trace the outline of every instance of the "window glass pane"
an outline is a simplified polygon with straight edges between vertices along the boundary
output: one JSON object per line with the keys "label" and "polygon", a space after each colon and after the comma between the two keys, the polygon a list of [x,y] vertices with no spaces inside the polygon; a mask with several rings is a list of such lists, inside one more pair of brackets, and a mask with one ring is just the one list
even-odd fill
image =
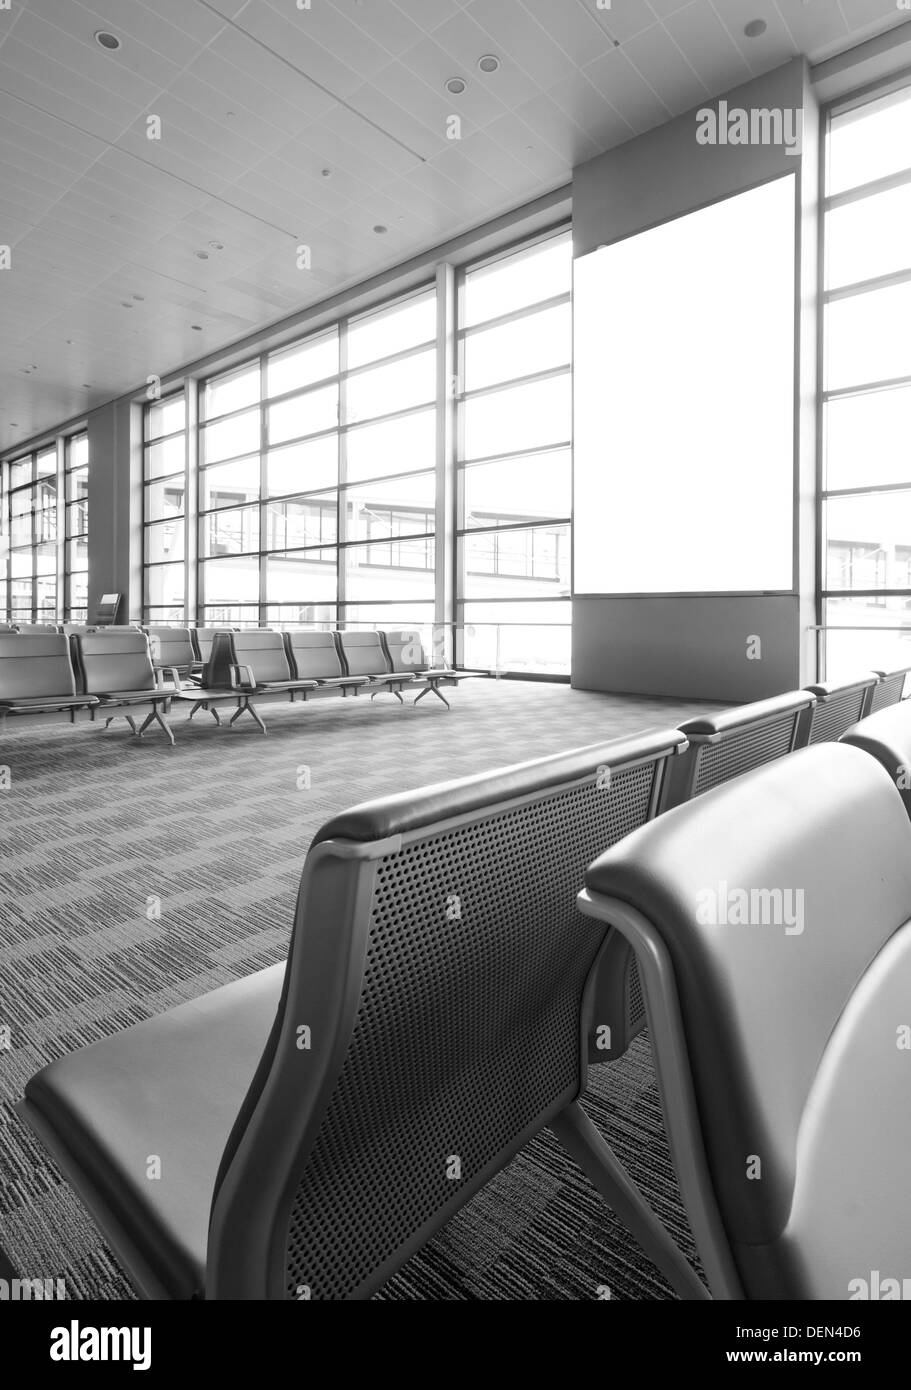
{"label": "window glass pane", "polygon": [[572,309],[568,303],[468,336],[464,342],[465,364],[463,390],[471,391],[503,381],[570,364],[571,353]]}
{"label": "window glass pane", "polygon": [[268,625],[282,629],[309,628],[321,631],[331,631],[337,627],[337,609],[333,603],[289,603],[280,605],[270,605],[265,608],[265,620]]}
{"label": "window glass pane", "polygon": [[347,509],[347,541],[391,539],[396,536],[412,534],[432,534],[435,528],[435,474],[427,473],[346,489],[345,502]]}
{"label": "window glass pane", "polygon": [[831,498],[826,504],[827,562],[826,587],[830,589],[867,589],[911,587],[911,490]]}
{"label": "window glass pane", "polygon": [[184,560],[185,556],[185,526],[182,520],[178,522],[168,520],[145,527],[145,560],[148,565],[168,561]]}
{"label": "window glass pane", "polygon": [[351,602],[406,600],[430,600],[434,593],[434,539],[427,537],[416,540],[353,546],[343,551],[346,570],[346,597]]}
{"label": "window glass pane", "polygon": [[400,418],[350,430],[346,437],[347,463],[347,477],[350,482],[386,475],[427,469],[434,466],[436,449],[436,419],[433,408]]}
{"label": "window glass pane", "polygon": [[201,450],[201,463],[209,463],[258,451],[260,446],[260,410],[256,408],[246,413],[222,422],[209,425],[200,430]]}
{"label": "window glass pane", "polygon": [[[167,625],[176,623],[181,624],[185,621],[182,594],[180,601],[170,606],[164,607],[146,607],[146,618],[149,626]],[[74,615],[74,621],[80,621]]]}
{"label": "window glass pane", "polygon": [[471,466],[461,470],[460,481],[463,496],[462,527],[469,528],[570,516],[571,510],[571,475],[569,450],[563,450]]}
{"label": "window glass pane", "polygon": [[258,627],[258,606],[253,604],[246,605],[230,603],[220,603],[202,608],[199,626],[235,629],[248,629]]}
{"label": "window glass pane", "polygon": [[156,521],[182,516],[184,509],[185,480],[181,477],[164,482],[147,485],[145,493],[145,520]]}
{"label": "window glass pane", "polygon": [[146,574],[146,581],[149,605],[153,607],[160,606],[172,607],[176,605],[182,610],[184,602],[184,567],[181,563],[150,567]]}
{"label": "window glass pane", "polygon": [[407,628],[416,631],[428,655],[433,651],[434,614],[432,602],[421,602],[396,601],[387,603],[343,604],[339,610],[339,626],[359,630],[375,630],[384,631]]}
{"label": "window glass pane", "polygon": [[266,560],[266,595],[268,603],[284,605],[334,604],[337,597],[337,552],[333,549],[318,550],[269,555]]}
{"label": "window glass pane", "polygon": [[33,570],[33,553],[30,547],[29,549],[12,550],[10,554],[11,574],[13,578],[31,577]]}
{"label": "window glass pane", "polygon": [[268,407],[268,434],[270,446],[291,439],[336,428],[338,421],[338,385],[326,386]]}
{"label": "window glass pane", "polygon": [[88,494],[88,470],[86,466],[69,472],[66,477],[66,495],[67,501],[86,501]]}
{"label": "window glass pane", "polygon": [[533,248],[530,252],[518,254],[467,274],[463,290],[461,321],[467,327],[529,305],[570,291],[572,278],[572,247],[570,236],[562,236]]}
{"label": "window glass pane", "polygon": [[825,312],[826,338],[826,388],[832,390],[911,374],[911,284],[904,284],[857,295],[829,304]]}
{"label": "window glass pane", "polygon": [[56,582],[56,546],[52,543],[46,543],[35,546],[35,571],[37,575],[48,577],[53,576]]}
{"label": "window glass pane", "polygon": [[352,368],[436,339],[436,296],[432,294],[407,301],[390,309],[352,322],[348,333],[348,367]]}
{"label": "window glass pane", "polygon": [[55,540],[57,535],[57,496],[56,481],[44,480],[37,485],[36,537],[38,541],[50,542]]}
{"label": "window glass pane", "polygon": [[434,399],[436,387],[435,374],[435,348],[348,378],[346,423],[352,424],[419,405]]}
{"label": "window glass pane", "polygon": [[906,89],[832,118],[828,143],[828,193],[835,194],[911,167],[911,91]]}
{"label": "window glass pane", "polygon": [[565,597],[570,593],[570,528],[566,525],[471,534],[459,542],[463,577],[462,593],[468,598],[490,597],[519,598]]}
{"label": "window glass pane", "polygon": [[826,487],[836,489],[911,481],[911,386],[831,399],[825,406],[825,429]]}
{"label": "window glass pane", "polygon": [[259,551],[259,510],[258,505],[209,513],[202,520],[202,554],[207,557],[242,554]]}
{"label": "window glass pane", "polygon": [[260,456],[256,454],[221,465],[212,466],[202,470],[200,476],[201,487],[200,505],[203,510],[234,505],[257,500],[259,496],[260,480]]}
{"label": "window glass pane", "polygon": [[266,533],[263,539],[263,550],[288,550],[300,547],[334,544],[337,539],[337,493],[333,493],[304,499],[288,499],[269,503],[265,510]]}
{"label": "window glass pane", "polygon": [[185,400],[182,392],[145,408],[145,439],[152,440],[184,429],[186,424]]}
{"label": "window glass pane", "polygon": [[210,559],[200,564],[200,572],[204,604],[238,604],[259,602],[259,557],[241,558],[230,557],[226,559]]}
{"label": "window glass pane", "polygon": [[80,572],[88,570],[88,546],[86,537],[76,540],[70,540],[67,545],[67,568],[71,578],[71,593],[73,576]]}
{"label": "window glass pane", "polygon": [[72,469],[84,467],[88,464],[88,437],[86,433],[72,436],[67,440],[66,461],[67,468]]}
{"label": "window glass pane", "polygon": [[[891,671],[911,666],[911,603],[907,597],[870,597],[828,599],[825,605],[825,622],[830,625],[825,642],[825,680],[849,679],[872,669]],[[870,631],[839,631],[840,627],[864,626]]]}
{"label": "window glass pane", "polygon": [[33,515],[32,511],[33,497],[31,488],[11,495],[10,499],[12,510],[10,536],[10,542],[12,546],[19,546],[30,545],[33,539]]}
{"label": "window glass pane", "polygon": [[515,603],[467,604],[464,609],[462,624],[457,632],[457,645],[461,647],[461,663],[470,668],[565,675],[570,671],[571,649],[571,604],[565,601],[553,603]]}
{"label": "window glass pane", "polygon": [[826,220],[827,269],[826,284],[831,289],[911,268],[911,244],[907,230],[911,223],[911,185],[905,185],[874,196],[829,211]]}
{"label": "window glass pane", "polygon": [[181,435],[147,448],[145,452],[145,478],[150,479],[184,472],[185,464],[185,436]]}
{"label": "window glass pane", "polygon": [[32,480],[33,476],[33,464],[31,456],[11,464],[9,474],[9,486],[11,490]]}
{"label": "window glass pane", "polygon": [[571,416],[571,380],[568,373],[559,377],[509,388],[466,401],[463,405],[464,457],[468,459],[477,458],[569,441],[572,435]]}
{"label": "window glass pane", "polygon": [[267,489],[270,496],[281,496],[303,491],[313,491],[336,486],[338,479],[338,435],[332,434],[304,443],[294,444],[269,452],[267,459]]}
{"label": "window glass pane", "polygon": [[87,534],[88,526],[87,505],[84,501],[68,505],[66,509],[66,533],[67,537],[83,536]]}
{"label": "window glass pane", "polygon": [[267,392],[269,397],[281,395],[336,375],[339,369],[338,344],[337,330],[333,330],[331,334],[305,343],[283,352],[270,356],[267,365]]}
{"label": "window glass pane", "polygon": [[43,477],[54,476],[57,468],[57,457],[55,447],[38,453],[36,461],[37,467],[37,477]]}
{"label": "window glass pane", "polygon": [[202,395],[203,418],[208,420],[251,405],[260,400],[260,368],[258,361],[229,374],[207,380]]}

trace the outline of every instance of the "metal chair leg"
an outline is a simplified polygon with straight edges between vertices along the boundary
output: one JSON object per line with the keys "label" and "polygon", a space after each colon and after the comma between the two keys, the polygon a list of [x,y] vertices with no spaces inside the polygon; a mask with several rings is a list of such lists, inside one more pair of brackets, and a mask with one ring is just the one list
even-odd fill
{"label": "metal chair leg", "polygon": [[646,1254],[658,1267],[681,1298],[687,1300],[705,1300],[711,1296],[610,1147],[577,1102],[572,1102],[549,1125],[559,1141],[623,1222]]}
{"label": "metal chair leg", "polygon": [[132,731],[133,735],[136,735],[138,732],[136,724],[134,718],[128,715],[124,716]]}

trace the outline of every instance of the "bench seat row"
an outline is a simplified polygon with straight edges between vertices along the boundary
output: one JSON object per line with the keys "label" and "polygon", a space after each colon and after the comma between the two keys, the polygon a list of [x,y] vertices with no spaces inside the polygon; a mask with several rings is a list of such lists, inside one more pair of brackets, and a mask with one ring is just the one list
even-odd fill
{"label": "bench seat row", "polygon": [[[542,1128],[548,1127],[684,1299],[849,1299],[858,1271],[907,1269],[911,1254],[907,1154],[911,1139],[911,1079],[893,1040],[911,989],[911,824],[888,776],[859,744],[868,724],[889,758],[911,758],[911,702],[864,719],[840,744],[827,737],[743,773],[658,816],[668,772],[686,756],[687,738],[677,729],[658,730],[367,803],[336,816],[319,830],[306,855],[287,960],[55,1060],[29,1080],[20,1110],[92,1213],[141,1296],[178,1299],[367,1299]],[[588,1065],[619,1055],[635,1032],[644,992],[666,1126],[706,1288],[582,1106]],[[800,912],[721,927],[701,910],[706,886],[759,889],[774,907],[770,884],[799,895]],[[778,717],[807,722],[817,696],[752,712],[764,730]],[[137,1154],[168,1153],[170,1182],[149,1183]],[[857,859],[858,823],[865,827],[864,855]],[[703,735],[734,738],[729,724]],[[750,1181],[759,1154],[763,1181]]]}
{"label": "bench seat row", "polygon": [[208,710],[220,724],[219,708],[233,706],[230,724],[246,713],[266,732],[265,724],[253,700],[305,700],[318,697],[389,693],[402,703],[402,690],[418,689],[415,704],[430,693],[450,707],[442,688],[457,685],[465,673],[430,666],[420,641],[413,632],[300,632],[167,629],[103,628],[66,635],[51,633],[0,633],[0,729],[10,715],[67,713],[72,723],[80,712],[94,720],[103,713],[107,727],[115,717],[125,717],[133,733],[141,736],[153,723],[161,726],[173,746],[174,734],[167,717],[174,704],[190,704],[190,719],[200,709]]}

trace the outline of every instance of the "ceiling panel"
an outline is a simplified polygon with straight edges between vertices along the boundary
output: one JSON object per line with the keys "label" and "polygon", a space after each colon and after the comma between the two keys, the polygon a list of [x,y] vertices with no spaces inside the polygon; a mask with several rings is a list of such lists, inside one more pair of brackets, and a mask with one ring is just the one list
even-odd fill
{"label": "ceiling panel", "polygon": [[[12,270],[0,275],[0,448],[139,385],[150,371],[166,376],[180,366],[569,181],[574,164],[803,51],[817,61],[907,19],[890,0],[618,0],[600,10],[592,0],[316,0],[309,11],[281,0],[16,0],[0,14],[0,242],[13,246]],[[100,28],[116,33],[122,47],[109,53],[94,41]],[[746,39],[743,25],[758,17],[768,25],[760,39]],[[147,115],[162,117],[162,140],[146,139]],[[481,73],[477,60],[487,53],[500,59],[497,73]],[[297,267],[299,243],[311,246],[310,269]],[[461,139],[446,138],[450,116],[461,116]],[[452,76],[468,83],[460,97],[445,89]]]}

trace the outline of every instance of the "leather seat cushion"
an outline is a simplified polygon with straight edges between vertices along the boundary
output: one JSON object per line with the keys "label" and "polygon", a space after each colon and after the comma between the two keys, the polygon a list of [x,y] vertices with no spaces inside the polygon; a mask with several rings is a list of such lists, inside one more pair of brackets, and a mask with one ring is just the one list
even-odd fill
{"label": "leather seat cushion", "polygon": [[[138,1249],[171,1298],[186,1299],[204,1290],[208,1225],[215,1180],[224,1147],[266,1044],[278,1005],[286,965],[282,963],[211,992],[64,1057],[41,1070],[26,1086],[26,1102],[40,1117],[53,1150],[63,1152],[70,1167],[85,1175],[88,1188],[102,1195],[112,1217]],[[150,1154],[161,1158],[161,1179],[146,1176]]]}

